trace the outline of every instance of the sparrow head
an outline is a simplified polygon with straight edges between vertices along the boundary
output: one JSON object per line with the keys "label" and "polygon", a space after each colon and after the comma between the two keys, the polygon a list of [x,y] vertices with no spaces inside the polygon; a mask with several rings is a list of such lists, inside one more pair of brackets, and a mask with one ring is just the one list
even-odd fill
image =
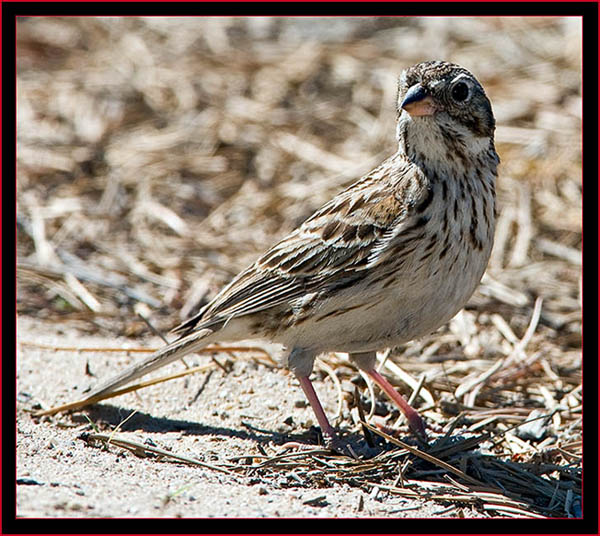
{"label": "sparrow head", "polygon": [[[431,120],[452,130],[460,130],[464,127],[477,138],[494,136],[495,122],[490,102],[482,86],[470,72],[455,64],[439,61],[430,61],[415,65],[402,72],[399,81],[398,106],[399,117],[406,115],[413,120]],[[457,128],[452,128],[453,123]]]}

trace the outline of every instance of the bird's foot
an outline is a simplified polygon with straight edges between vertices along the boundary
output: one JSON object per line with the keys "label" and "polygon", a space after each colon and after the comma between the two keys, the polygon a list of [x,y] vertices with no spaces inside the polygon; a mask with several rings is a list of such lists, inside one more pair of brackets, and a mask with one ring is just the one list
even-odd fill
{"label": "bird's foot", "polygon": [[[428,445],[429,439],[425,431],[424,427],[409,423],[408,424],[411,432],[417,439],[421,443]],[[406,434],[395,428],[385,425],[381,423],[375,423],[376,427],[384,433],[395,438],[401,439],[400,438],[406,435]]]}
{"label": "bird's foot", "polygon": [[326,450],[332,451],[336,453],[347,455],[354,457],[353,452],[346,441],[342,439],[335,433],[331,434],[323,434],[323,446],[313,445],[294,441],[284,443],[281,447],[285,450],[294,449],[301,451]]}
{"label": "bird's foot", "polygon": [[409,428],[414,435],[421,441],[428,444],[428,438],[424,422],[420,415],[414,411],[415,414],[407,415],[408,424]]}

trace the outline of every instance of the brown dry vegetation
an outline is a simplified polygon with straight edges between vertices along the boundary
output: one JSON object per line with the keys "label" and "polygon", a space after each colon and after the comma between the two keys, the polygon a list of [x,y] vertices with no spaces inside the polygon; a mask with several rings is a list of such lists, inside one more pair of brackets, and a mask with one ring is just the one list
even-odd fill
{"label": "brown dry vegetation", "polygon": [[[336,193],[394,151],[395,80],[401,69],[424,59],[446,59],[464,65],[480,79],[491,99],[497,120],[497,148],[502,160],[498,189],[500,208],[495,247],[484,281],[463,312],[433,335],[392,351],[383,368],[407,395],[419,384],[420,396],[414,401],[433,428],[433,455],[470,476],[471,481],[409,454],[403,447],[386,448],[378,458],[328,457],[338,481],[314,475],[326,467],[308,455],[265,463],[258,454],[236,469],[237,460],[226,466],[234,472],[258,471],[264,478],[294,469],[301,483],[318,488],[349,482],[370,491],[377,485],[383,493],[432,498],[448,507],[446,515],[461,515],[465,504],[481,515],[580,516],[581,450],[581,71],[581,24],[576,18],[370,18],[296,19],[258,18],[33,18],[18,23],[18,163],[17,186],[18,238],[18,314],[45,320],[51,327],[67,321],[83,334],[126,335],[139,342],[149,329],[136,313],[144,314],[160,330],[165,332],[209,300],[229,279]],[[353,414],[353,371],[339,355],[324,356],[316,376],[339,378],[344,415]],[[350,417],[339,425],[347,432],[363,432]],[[392,428],[395,422],[385,406],[379,421]],[[438,442],[448,432],[461,440],[444,445]],[[534,417],[543,417],[519,429],[514,427]]]}

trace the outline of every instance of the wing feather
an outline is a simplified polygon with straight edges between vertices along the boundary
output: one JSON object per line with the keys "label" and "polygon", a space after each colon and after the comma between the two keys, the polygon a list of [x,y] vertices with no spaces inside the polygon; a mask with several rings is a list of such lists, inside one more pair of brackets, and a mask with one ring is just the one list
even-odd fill
{"label": "wing feather", "polygon": [[413,167],[399,155],[395,155],[371,173],[355,183],[326,204],[297,229],[269,250],[251,266],[240,274],[228,285],[199,313],[173,330],[184,333],[226,322],[230,318],[267,310],[290,302],[312,292],[334,292],[366,276],[369,267],[377,263],[377,258],[384,253],[391,237],[396,238],[404,220],[410,220],[411,212],[410,208],[425,191],[416,194],[415,186],[408,176],[415,176]]}

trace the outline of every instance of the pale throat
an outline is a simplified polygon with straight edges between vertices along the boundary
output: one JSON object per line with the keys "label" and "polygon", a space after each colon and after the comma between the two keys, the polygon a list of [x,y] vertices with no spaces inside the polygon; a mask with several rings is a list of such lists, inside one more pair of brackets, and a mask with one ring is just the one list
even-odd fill
{"label": "pale throat", "polygon": [[410,160],[437,173],[450,173],[455,174],[464,171],[464,162],[457,153],[457,146],[463,156],[475,162],[484,160],[481,157],[489,152],[490,146],[490,137],[476,137],[464,126],[454,121],[444,121],[439,123],[430,117],[413,119],[404,111],[398,121],[397,136],[399,144],[399,151],[406,154]]}

